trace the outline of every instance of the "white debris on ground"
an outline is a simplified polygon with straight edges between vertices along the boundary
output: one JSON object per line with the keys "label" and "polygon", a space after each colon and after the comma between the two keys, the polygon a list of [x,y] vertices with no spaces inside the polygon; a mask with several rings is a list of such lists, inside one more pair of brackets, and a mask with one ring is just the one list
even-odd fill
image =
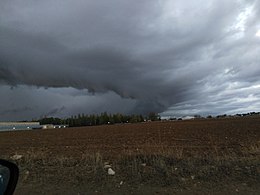
{"label": "white debris on ground", "polygon": [[112,168],[112,167],[109,162],[105,162],[104,165],[104,169]]}
{"label": "white debris on ground", "polygon": [[108,164],[106,165],[104,165],[104,169],[112,168],[112,166]]}
{"label": "white debris on ground", "polygon": [[14,160],[18,160],[22,158],[24,156],[16,154],[12,156],[11,159]]}
{"label": "white debris on ground", "polygon": [[30,172],[28,170],[26,171],[25,172],[22,180],[25,181],[27,180],[30,174]]}
{"label": "white debris on ground", "polygon": [[109,165],[111,164],[108,162],[104,162],[104,166]]}
{"label": "white debris on ground", "polygon": [[120,188],[123,184],[125,182],[121,181],[117,187]]}
{"label": "white debris on ground", "polygon": [[142,163],[141,166],[145,167],[146,165],[146,163]]}
{"label": "white debris on ground", "polygon": [[112,168],[112,164],[111,166],[109,162],[105,162],[104,165],[104,169],[107,169],[108,175],[115,175],[115,172]]}
{"label": "white debris on ground", "polygon": [[108,168],[108,175],[113,175],[111,176],[115,175],[115,171],[113,170],[111,169],[113,168]]}

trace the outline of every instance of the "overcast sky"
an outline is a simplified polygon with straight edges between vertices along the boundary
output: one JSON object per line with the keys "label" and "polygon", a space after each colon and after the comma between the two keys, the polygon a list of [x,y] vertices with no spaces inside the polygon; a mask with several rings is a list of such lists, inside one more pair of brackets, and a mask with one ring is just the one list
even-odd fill
{"label": "overcast sky", "polygon": [[160,113],[164,116],[178,116],[199,114],[203,115],[230,114],[240,113],[260,110],[260,0],[143,0],[138,1],[122,0],[46,0],[42,1],[30,0],[0,0],[0,121],[11,120],[28,120],[46,115],[51,116],[65,117],[80,113],[98,113],[106,111],[110,113],[147,113],[152,111]]}

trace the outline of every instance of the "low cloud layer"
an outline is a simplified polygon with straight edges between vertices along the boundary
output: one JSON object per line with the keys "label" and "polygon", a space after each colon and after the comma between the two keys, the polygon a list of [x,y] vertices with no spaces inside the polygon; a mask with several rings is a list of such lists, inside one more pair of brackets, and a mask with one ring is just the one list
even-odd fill
{"label": "low cloud layer", "polygon": [[199,1],[155,1],[145,0],[137,3],[129,1],[116,0],[107,2],[97,0],[93,1],[70,0],[24,1],[12,0],[0,2],[0,110],[0,120],[12,120],[29,119],[46,115],[53,115],[63,117],[78,113],[98,113],[102,111],[132,113],[145,113],[153,111],[172,116],[177,115],[230,113],[259,110],[260,68],[260,38],[256,34],[260,27],[260,3],[255,0],[228,1],[223,0]]}

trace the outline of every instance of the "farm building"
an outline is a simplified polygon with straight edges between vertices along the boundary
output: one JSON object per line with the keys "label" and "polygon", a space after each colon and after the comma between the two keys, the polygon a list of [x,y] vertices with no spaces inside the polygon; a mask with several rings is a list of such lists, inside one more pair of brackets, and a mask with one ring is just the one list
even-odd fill
{"label": "farm building", "polygon": [[41,128],[40,124],[38,123],[40,122],[0,122],[0,131],[17,130],[24,130],[28,129],[28,130],[37,128]]}
{"label": "farm building", "polygon": [[58,125],[48,124],[44,124],[43,126],[42,124],[42,129],[48,129],[61,128],[66,128],[69,126],[67,125]]}
{"label": "farm building", "polygon": [[44,124],[43,126],[42,124],[42,129],[54,129],[54,125],[52,124]]}

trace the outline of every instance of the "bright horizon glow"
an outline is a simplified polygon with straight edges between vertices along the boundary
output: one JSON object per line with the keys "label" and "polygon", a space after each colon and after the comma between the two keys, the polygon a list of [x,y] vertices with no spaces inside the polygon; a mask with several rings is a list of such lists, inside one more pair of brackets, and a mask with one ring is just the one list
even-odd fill
{"label": "bright horizon glow", "polygon": [[260,37],[260,29],[256,32],[255,36]]}

